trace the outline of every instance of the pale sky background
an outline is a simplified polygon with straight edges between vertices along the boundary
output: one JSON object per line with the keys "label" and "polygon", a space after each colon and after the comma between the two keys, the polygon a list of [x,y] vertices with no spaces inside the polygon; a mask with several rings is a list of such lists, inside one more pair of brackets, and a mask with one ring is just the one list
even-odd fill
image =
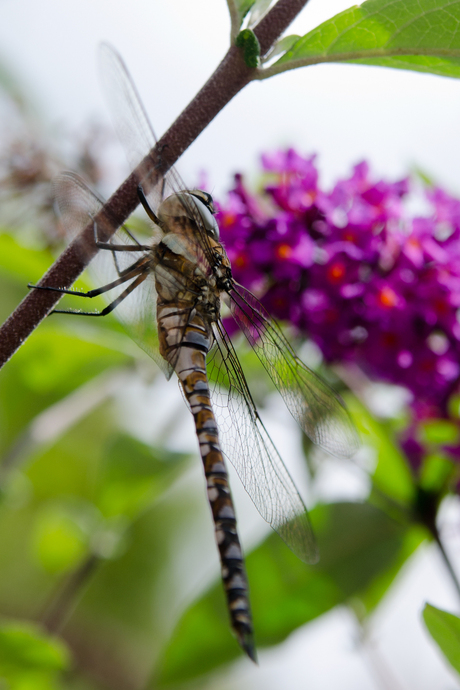
{"label": "pale sky background", "polygon": [[[317,152],[323,183],[330,186],[338,176],[347,175],[355,162],[367,157],[376,174],[394,178],[405,175],[412,167],[420,167],[451,190],[460,193],[459,158],[460,81],[402,71],[351,65],[320,65],[293,71],[245,88],[216,118],[184,155],[179,167],[186,182],[204,168],[218,193],[230,186],[233,172],[257,173],[259,153],[280,146],[295,145],[300,152]],[[1,0],[0,5],[0,59],[13,69],[29,90],[49,125],[76,128],[92,118],[112,125],[99,86],[96,65],[96,48],[103,39],[111,42],[123,56],[135,80],[158,137],[163,133],[210,75],[228,49],[229,21],[225,0],[101,0]],[[351,5],[349,0],[311,0],[288,32],[303,34],[324,20]]]}
{"label": "pale sky background", "polygon": [[[185,181],[195,182],[200,171],[205,170],[218,196],[231,185],[233,173],[239,171],[256,176],[260,152],[291,144],[304,153],[317,153],[322,182],[329,187],[340,176],[349,175],[352,165],[366,157],[375,173],[393,179],[404,176],[412,168],[421,168],[452,192],[460,194],[460,82],[439,77],[360,66],[328,65],[300,69],[245,88],[215,119],[182,158],[179,168]],[[76,131],[91,119],[111,125],[98,83],[95,52],[102,39],[111,42],[123,56],[139,90],[158,137],[163,133],[210,75],[228,49],[229,23],[225,0],[44,0],[0,0],[0,62],[10,68],[28,89],[49,130]],[[425,600],[455,612],[459,606],[439,559],[432,547],[425,548],[407,565],[383,607],[377,612],[372,636],[398,682],[389,682],[387,690],[455,690],[460,684],[428,639],[419,617]],[[338,609],[294,634],[280,649],[260,654],[260,669],[241,659],[236,676],[222,679],[223,688],[282,690],[379,690],[357,641],[357,629],[349,613]],[[347,0],[311,1],[288,32],[304,34],[320,22],[351,5]],[[323,481],[335,498],[346,497],[354,480],[333,466]],[[460,568],[457,510],[445,510],[447,545]],[[121,167],[114,174],[114,184],[122,179]]]}

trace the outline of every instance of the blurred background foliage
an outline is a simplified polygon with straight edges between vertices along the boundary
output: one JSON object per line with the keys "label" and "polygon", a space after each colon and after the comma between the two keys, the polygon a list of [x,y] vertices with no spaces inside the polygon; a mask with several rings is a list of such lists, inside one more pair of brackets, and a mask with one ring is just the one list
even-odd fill
{"label": "blurred background foliage", "polygon": [[[178,451],[170,441],[186,435],[187,413],[179,395],[172,403],[155,365],[130,341],[114,318],[92,321],[52,316],[41,325],[0,373],[0,614],[0,688],[19,690],[191,687],[207,684],[206,674],[220,670],[241,654],[230,633],[205,497],[196,449]],[[246,551],[258,649],[279,644],[297,629],[340,605],[348,605],[364,628],[402,568],[422,542],[439,537],[434,528],[438,506],[457,480],[457,465],[435,449],[450,441],[452,429],[445,420],[433,420],[424,428],[433,450],[416,478],[395,439],[408,418],[403,406],[395,415],[379,419],[346,390],[334,373],[323,371],[340,385],[363,439],[365,453],[353,470],[365,475],[369,490],[364,500],[320,503],[310,512],[322,558],[317,566],[305,567],[273,533]],[[77,141],[72,152],[64,155],[57,141],[46,141],[15,82],[0,72],[3,105],[11,127],[1,143],[0,315],[3,321],[27,293],[26,283],[38,281],[66,242],[54,214],[49,182],[61,168],[73,168],[97,185],[102,175],[98,162],[106,135],[93,129]],[[246,348],[240,353],[251,389],[262,408],[272,392],[269,384],[261,382],[260,367]],[[322,460],[304,438],[305,465],[313,484]],[[147,420],[148,428],[139,434],[139,418]],[[84,276],[77,286],[87,288],[89,279]]]}

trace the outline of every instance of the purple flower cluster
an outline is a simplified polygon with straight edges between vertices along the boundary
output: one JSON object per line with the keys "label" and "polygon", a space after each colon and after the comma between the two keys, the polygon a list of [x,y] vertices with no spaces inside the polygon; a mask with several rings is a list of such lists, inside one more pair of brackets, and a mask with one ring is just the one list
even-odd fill
{"label": "purple flower cluster", "polygon": [[460,202],[437,187],[424,192],[430,209],[425,217],[412,217],[407,210],[409,179],[393,183],[373,180],[365,161],[356,166],[350,178],[339,181],[330,193],[319,189],[315,157],[304,158],[291,149],[262,157],[267,180],[264,195],[251,195],[239,175],[219,218],[222,238],[232,264],[235,279],[253,291],[273,315],[292,324],[319,346],[326,361],[358,364],[371,378],[406,386],[414,395],[414,411],[418,418],[445,416],[449,397],[458,385],[460,372]]}

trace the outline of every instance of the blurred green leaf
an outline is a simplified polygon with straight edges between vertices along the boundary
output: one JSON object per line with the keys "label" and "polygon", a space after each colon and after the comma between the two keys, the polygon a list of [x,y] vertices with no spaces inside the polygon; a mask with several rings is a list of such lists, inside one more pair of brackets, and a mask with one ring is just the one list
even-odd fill
{"label": "blurred green leaf", "polygon": [[421,468],[419,472],[419,484],[422,489],[430,492],[439,493],[446,489],[452,478],[458,475],[458,465],[440,454],[432,454],[425,457]]}
{"label": "blurred green leaf", "polygon": [[117,353],[89,342],[77,339],[55,331],[46,333],[42,330],[40,334],[35,337],[29,349],[34,348],[35,352],[22,362],[22,371],[24,383],[28,384],[31,389],[43,394],[57,389],[60,382],[65,382],[65,389],[75,388],[101,371],[101,368],[123,362],[124,358]]}
{"label": "blurred green leaf", "polygon": [[252,6],[250,11],[249,24],[252,28],[256,25],[266,13],[270,6],[274,4],[274,0],[256,0]]}
{"label": "blurred green leaf", "polygon": [[258,1],[256,0],[228,0],[228,4],[234,11],[238,11],[243,19],[244,18],[253,5]]}
{"label": "blurred green leaf", "polygon": [[300,66],[328,62],[346,62],[406,69],[458,78],[460,74],[460,36],[456,27],[460,19],[460,2],[445,0],[394,0],[390,3],[385,0],[368,0],[359,6],[354,6],[328,20],[298,40],[290,50],[270,68],[275,73]]}
{"label": "blurred green leaf", "polygon": [[[41,450],[26,472],[33,483],[35,498],[47,501],[58,495],[82,499],[89,502],[97,512],[101,519],[121,515],[133,519],[172,484],[183,469],[187,456],[181,453],[173,453],[149,446],[115,429],[116,419],[110,404],[105,404],[96,409],[70,429],[52,445]],[[79,521],[83,519],[82,512],[83,508],[80,503],[77,507]],[[86,521],[92,523],[91,515],[86,511]]]}
{"label": "blurred green leaf", "polygon": [[99,490],[100,484],[103,480],[107,446],[111,444],[114,427],[113,411],[110,404],[106,403],[91,411],[92,412],[70,428],[53,443],[38,449],[35,455],[29,460],[30,464],[26,474],[33,483],[35,500],[46,502],[60,496],[87,501],[94,504],[95,495]]}
{"label": "blurred green leaf", "polygon": [[89,656],[97,652],[103,656],[108,653],[107,661],[119,670],[127,683],[129,678],[138,680],[140,688],[145,686],[145,680],[153,662],[160,653],[172,624],[178,599],[177,578],[177,560],[182,554],[177,551],[177,538],[184,530],[183,522],[194,518],[186,495],[178,500],[173,491],[131,523],[124,551],[115,559],[101,563],[83,595],[71,620],[71,629],[77,636],[84,631],[84,639],[81,643]]}
{"label": "blurred green leaf", "polygon": [[251,7],[255,4],[256,0],[227,0],[227,3],[231,20],[232,28],[231,35],[232,41],[235,40],[244,19]]}
{"label": "blurred green leaf", "polygon": [[446,658],[455,670],[460,674],[460,618],[450,613],[426,603],[423,613],[424,621],[432,637],[440,648]]}
{"label": "blurred green leaf", "polygon": [[122,514],[132,519],[145,509],[153,500],[164,492],[178,476],[183,469],[184,463],[188,456],[178,453],[172,453],[158,448],[154,449],[129,436],[119,434],[110,441],[105,454],[105,471],[100,493],[97,499],[97,504],[103,514],[108,517]]}
{"label": "blurred green leaf", "polygon": [[436,444],[457,444],[459,439],[459,434],[460,434],[458,426],[453,421],[442,419],[430,419],[432,420],[427,420],[421,425],[422,435],[422,443],[427,444],[433,443]]}
{"label": "blurred green leaf", "polygon": [[47,505],[37,516],[35,524],[35,533],[33,537],[33,548],[42,566],[51,573],[63,572],[77,566],[87,549],[87,540],[85,534],[64,505]]}
{"label": "blurred green leaf", "polygon": [[54,690],[60,687],[59,678],[62,672],[69,667],[70,658],[67,649],[61,641],[48,635],[37,626],[31,623],[4,622],[0,627],[0,678],[6,680],[8,690]]}
{"label": "blurred green leaf", "polygon": [[365,588],[356,595],[351,602],[357,616],[361,620],[373,612],[380,603],[388,591],[405,563],[426,539],[426,530],[416,524],[408,527],[403,537],[401,545],[394,563],[382,571],[370,582],[369,586]]}
{"label": "blurred green leaf", "polygon": [[66,396],[74,390],[109,368],[128,363],[131,359],[118,350],[107,345],[101,345],[65,332],[48,322],[41,325],[30,337],[8,364],[0,373],[0,447],[4,451],[38,414]]}
{"label": "blurred green leaf", "polygon": [[389,498],[407,505],[411,505],[414,495],[414,481],[408,464],[401,451],[392,440],[393,433],[390,426],[378,422],[365,407],[358,402],[356,398],[347,397],[346,401],[353,418],[356,422],[365,444],[375,449],[377,457],[377,463],[372,475],[373,483],[383,494]]}
{"label": "blurred green leaf", "polygon": [[[458,420],[460,417],[460,394],[456,393],[452,394],[448,401],[448,411],[449,417]],[[434,186],[433,182],[430,186]]]}
{"label": "blurred green leaf", "polygon": [[[72,602],[67,630],[86,658],[104,657],[105,649],[111,649],[113,673],[136,675],[140,666],[147,672],[165,625],[158,621],[158,609],[167,598],[168,583],[159,578],[171,561],[172,537],[179,521],[184,519],[184,502],[168,514],[163,500],[159,509],[152,508],[152,502],[162,496],[184,469],[187,456],[152,448],[119,431],[119,420],[110,404],[105,403],[70,428],[51,445],[46,444],[28,461],[26,476],[31,487],[26,501],[20,505],[0,504],[0,608],[25,617],[34,615],[46,608],[91,552],[104,558],[88,580],[83,581]],[[125,488],[126,496],[120,495],[121,487]]]}
{"label": "blurred green leaf", "polygon": [[39,250],[30,248],[18,242],[11,234],[0,234],[0,267],[1,271],[16,279],[25,289],[29,282],[38,281],[48,269],[54,258],[50,251],[46,250]]}
{"label": "blurred green leaf", "polygon": [[377,576],[389,567],[393,565],[403,545],[407,527],[398,523],[392,519],[383,511],[368,503],[337,503],[318,507],[314,511],[313,523],[318,540],[321,556],[318,569],[331,576],[340,588],[345,598],[363,589]]}
{"label": "blurred green leaf", "polygon": [[[247,557],[247,567],[251,588],[251,597],[257,644],[262,647],[280,643],[294,630],[369,587],[375,578],[395,566],[403,549],[406,529],[392,520],[382,511],[367,503],[339,503],[319,506],[310,512],[320,551],[320,562],[316,567],[306,566],[287,548],[277,535],[273,534]],[[220,582],[184,614],[166,650],[162,664],[154,681],[155,688],[192,680],[241,655],[237,645],[230,640],[228,617]]]}
{"label": "blurred green leaf", "polygon": [[278,55],[286,53],[301,37],[297,35],[290,35],[284,37],[277,42],[274,47],[272,51],[268,54],[267,59],[270,60]]}
{"label": "blurred green leaf", "polygon": [[42,251],[29,248],[21,244],[13,237],[5,232],[0,232],[0,293],[3,297],[0,301],[0,320],[3,322],[17,306],[20,301],[28,294],[27,283],[30,281],[39,280],[52,262],[53,258],[50,252],[43,250]]}

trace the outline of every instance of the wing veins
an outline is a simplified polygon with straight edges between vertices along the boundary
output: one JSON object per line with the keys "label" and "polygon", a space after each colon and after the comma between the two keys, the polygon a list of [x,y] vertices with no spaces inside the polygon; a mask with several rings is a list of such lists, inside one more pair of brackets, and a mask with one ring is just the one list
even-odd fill
{"label": "wing veins", "polygon": [[304,364],[297,356],[292,347],[283,335],[277,323],[270,319],[264,308],[252,294],[240,286],[236,286],[231,294],[231,312],[272,380],[280,392],[290,412],[311,440],[329,452],[340,457],[351,457],[359,446],[358,438],[352,422],[341,398],[332,388]]}
{"label": "wing veins", "polygon": [[[228,457],[234,466],[246,490],[260,514],[303,561],[314,562],[317,557],[316,545],[306,509],[291,477],[268,433],[257,411],[233,345],[228,337],[222,323],[217,323],[216,328],[216,348],[220,358],[219,366],[214,358],[213,365],[219,373],[218,380],[222,377],[221,371],[223,366],[228,382],[227,405],[232,423],[228,431],[223,424],[219,424],[224,454]],[[224,394],[220,391],[213,391],[213,399]],[[217,403],[219,410],[221,405]]]}

